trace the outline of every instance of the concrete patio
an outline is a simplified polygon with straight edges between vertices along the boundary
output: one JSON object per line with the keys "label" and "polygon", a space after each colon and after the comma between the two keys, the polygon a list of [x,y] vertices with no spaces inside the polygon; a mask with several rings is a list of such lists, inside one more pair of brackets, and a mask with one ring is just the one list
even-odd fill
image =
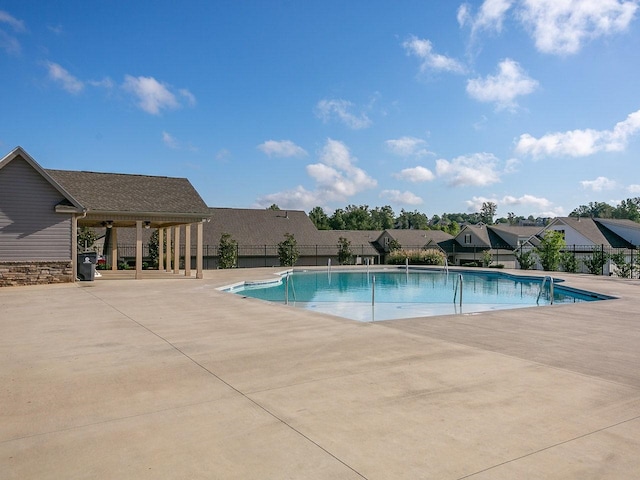
{"label": "concrete patio", "polygon": [[627,479],[640,477],[640,281],[557,273],[571,286],[620,297],[616,300],[464,315],[362,323],[219,292],[215,288],[241,280],[266,277],[281,269],[205,271],[205,279],[114,280],[50,286],[0,288],[0,477],[4,479],[285,479]]}

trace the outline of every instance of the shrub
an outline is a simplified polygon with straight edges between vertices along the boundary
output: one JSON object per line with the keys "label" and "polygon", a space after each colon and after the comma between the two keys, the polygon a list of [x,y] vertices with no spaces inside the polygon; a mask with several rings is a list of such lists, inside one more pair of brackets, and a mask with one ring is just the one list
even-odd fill
{"label": "shrub", "polygon": [[541,263],[544,271],[556,271],[560,263],[561,251],[566,245],[562,232],[552,230],[548,230],[542,239],[539,246],[535,248],[536,253]]}
{"label": "shrub", "polygon": [[294,266],[297,261],[299,257],[299,250],[294,235],[287,233],[284,240],[278,243],[278,254],[281,267],[282,266]]}
{"label": "shrub", "polygon": [[587,268],[590,274],[596,275],[600,275],[604,266],[608,260],[609,255],[601,250],[594,248],[590,257],[583,259],[583,263]]}
{"label": "shrub", "polygon": [[350,248],[351,242],[347,239],[343,237],[339,237],[338,244],[338,262],[342,265],[350,263],[353,255]]}
{"label": "shrub", "polygon": [[218,252],[219,258],[218,263],[220,269],[227,269],[235,267],[237,263],[237,242],[227,233],[223,233],[220,239]]}
{"label": "shrub", "polygon": [[617,269],[617,275],[622,278],[632,278],[633,272],[634,269],[638,270],[637,257],[635,262],[627,262],[626,257],[624,253],[617,253],[610,256],[612,261],[615,265]]}
{"label": "shrub", "polygon": [[407,250],[401,249],[392,251],[387,258],[387,263],[397,265],[406,263],[405,262],[407,258],[410,264],[417,265],[445,265],[445,261],[446,257],[445,253],[437,249],[430,248],[432,249],[416,250]]}
{"label": "shrub", "polygon": [[525,252],[521,251],[520,253],[514,251],[514,255],[520,266],[520,269],[527,270],[532,269],[535,265],[535,257],[533,256],[533,252],[534,251],[530,250]]}
{"label": "shrub", "polygon": [[570,273],[577,273],[578,269],[578,261],[575,255],[571,252],[562,252],[560,258],[560,264],[563,271]]}

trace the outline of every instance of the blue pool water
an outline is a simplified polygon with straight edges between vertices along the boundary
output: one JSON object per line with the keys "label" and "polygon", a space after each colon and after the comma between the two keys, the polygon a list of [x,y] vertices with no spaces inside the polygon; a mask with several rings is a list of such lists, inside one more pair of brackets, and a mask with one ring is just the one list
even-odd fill
{"label": "blue pool water", "polygon": [[[522,277],[501,273],[468,271],[452,273],[424,270],[417,271],[393,270],[379,271],[341,271],[337,272],[319,271],[296,271],[270,282],[247,283],[226,290],[241,295],[281,303],[361,321],[387,320],[403,318],[479,312],[491,310],[528,307],[551,304],[548,286],[540,294],[543,277]],[[597,300],[605,298],[592,293],[563,288],[555,280],[553,303],[572,303]]]}

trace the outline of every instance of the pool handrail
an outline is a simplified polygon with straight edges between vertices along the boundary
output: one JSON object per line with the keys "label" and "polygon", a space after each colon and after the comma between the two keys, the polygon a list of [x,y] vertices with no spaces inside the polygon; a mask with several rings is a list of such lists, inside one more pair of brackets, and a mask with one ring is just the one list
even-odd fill
{"label": "pool handrail", "polygon": [[456,283],[454,287],[454,294],[453,303],[455,304],[457,296],[458,288],[459,284],[460,296],[459,304],[461,308],[462,306],[462,300],[463,280],[463,275],[460,273],[457,278]]}
{"label": "pool handrail", "polygon": [[554,291],[554,282],[552,277],[550,276],[545,276],[543,279],[541,284],[539,293],[536,300],[536,304],[539,305],[539,301],[542,294],[543,293],[546,282],[549,281],[549,290],[550,304],[553,305]]}

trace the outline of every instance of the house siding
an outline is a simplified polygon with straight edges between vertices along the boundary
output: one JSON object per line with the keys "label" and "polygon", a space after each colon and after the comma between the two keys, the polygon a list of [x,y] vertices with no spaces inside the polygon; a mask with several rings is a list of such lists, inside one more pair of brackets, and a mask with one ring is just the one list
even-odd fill
{"label": "house siding", "polygon": [[13,262],[70,262],[72,249],[71,243],[72,221],[71,215],[55,213],[55,206],[65,198],[22,157],[18,157],[0,169],[0,263]]}

